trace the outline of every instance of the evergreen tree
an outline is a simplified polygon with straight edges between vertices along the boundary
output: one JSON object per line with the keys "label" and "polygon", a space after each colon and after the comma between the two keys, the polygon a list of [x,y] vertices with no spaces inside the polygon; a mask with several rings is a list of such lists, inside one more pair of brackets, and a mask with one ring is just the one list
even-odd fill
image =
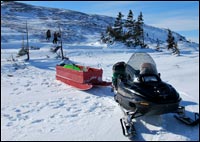
{"label": "evergreen tree", "polygon": [[105,40],[105,36],[103,32],[101,32],[101,41],[102,43],[106,43]]}
{"label": "evergreen tree", "polygon": [[140,43],[143,48],[144,45],[144,32],[143,28],[144,26],[144,22],[142,13],[141,11],[138,17],[138,21],[139,35]]}
{"label": "evergreen tree", "polygon": [[133,13],[130,9],[129,11],[129,15],[128,13],[127,20],[125,22],[124,27],[128,28],[127,29],[127,34],[130,36],[132,36],[134,31],[134,24],[135,20],[133,18]]}
{"label": "evergreen tree", "polygon": [[140,14],[137,19],[137,21],[133,19],[133,13],[130,9],[127,18],[123,24],[123,22],[122,17],[124,16],[120,11],[119,14],[117,16],[116,20],[115,18],[114,26],[108,26],[106,30],[106,34],[102,34],[101,37],[102,37],[101,40],[106,42],[107,44],[109,40],[110,41],[113,43],[114,41],[118,41],[125,42],[126,45],[130,47],[131,46],[135,46],[133,47],[140,45],[138,46],[145,47],[146,49],[147,45],[145,44],[144,43],[144,32],[143,28],[144,26],[144,22],[142,12],[140,12]]}
{"label": "evergreen tree", "polygon": [[134,34],[134,26],[135,20],[133,18],[133,13],[130,9],[129,12],[129,13],[125,22],[124,27],[127,29],[125,30],[126,32],[124,35],[125,44],[129,47],[134,45],[135,41]]}
{"label": "evergreen tree", "polygon": [[175,54],[180,55],[180,51],[179,51],[177,42],[175,42],[173,50],[173,54]]}
{"label": "evergreen tree", "polygon": [[111,26],[108,26],[106,30],[106,35],[110,37],[115,37],[116,34],[114,30],[113,30]]}
{"label": "evergreen tree", "polygon": [[139,45],[143,47],[145,46],[144,43],[144,29],[143,31],[144,22],[142,13],[141,11],[136,22],[135,23],[134,29],[135,43],[136,46]]}
{"label": "evergreen tree", "polygon": [[173,35],[172,36],[172,32],[169,28],[168,31],[168,36],[167,40],[166,40],[168,45],[167,46],[168,51],[170,49],[172,49],[172,53],[175,54],[180,55],[180,51],[179,51],[177,42],[175,42],[175,39]]}
{"label": "evergreen tree", "polygon": [[175,42],[174,43],[174,38],[170,29],[168,29],[168,35],[167,40],[166,40],[168,45],[167,46],[168,51],[169,49],[173,49]]}
{"label": "evergreen tree", "polygon": [[113,31],[114,29],[114,36],[116,40],[121,40],[121,39],[123,35],[123,23],[122,18],[124,15],[123,16],[121,12],[120,11],[115,21]]}
{"label": "evergreen tree", "polygon": [[139,36],[140,38],[139,25],[137,20],[134,25],[134,34],[135,46],[136,46],[140,45],[140,41]]}
{"label": "evergreen tree", "polygon": [[111,26],[108,26],[105,33],[101,33],[101,40],[103,43],[112,44],[114,41],[114,35],[115,35],[114,31]]}

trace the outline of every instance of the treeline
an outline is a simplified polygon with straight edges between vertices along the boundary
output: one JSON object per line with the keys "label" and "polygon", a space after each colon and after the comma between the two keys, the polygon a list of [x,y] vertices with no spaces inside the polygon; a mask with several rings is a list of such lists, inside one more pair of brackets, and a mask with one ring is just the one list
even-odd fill
{"label": "treeline", "polygon": [[[144,21],[142,12],[141,11],[137,18],[138,19],[134,19],[134,15],[132,11],[133,10],[129,10],[128,16],[127,16],[126,20],[122,19],[125,16],[120,12],[119,12],[115,20],[114,25],[108,26],[105,32],[101,33],[101,40],[103,43],[112,44],[116,41],[118,41],[124,43],[127,47],[134,48],[138,46],[139,46],[142,48],[148,48],[148,45],[144,43]],[[167,49],[172,51],[173,54],[180,54],[180,51],[179,51],[177,42],[176,42],[171,30],[169,28],[168,30],[168,34],[166,42],[167,42]],[[156,49],[159,49],[159,43],[157,45]],[[160,42],[159,41],[159,39],[157,39],[157,42]]]}
{"label": "treeline", "polygon": [[126,20],[123,20],[124,15],[120,12],[119,13],[116,18],[113,26],[108,26],[106,30],[101,36],[101,40],[103,43],[107,43],[111,44],[116,41],[119,41],[123,43],[129,47],[132,47],[141,46],[141,48],[146,48],[147,46],[144,42],[144,28],[143,30],[144,22],[142,13],[141,11],[139,15],[135,21],[134,16],[132,10],[129,10],[129,13]]}

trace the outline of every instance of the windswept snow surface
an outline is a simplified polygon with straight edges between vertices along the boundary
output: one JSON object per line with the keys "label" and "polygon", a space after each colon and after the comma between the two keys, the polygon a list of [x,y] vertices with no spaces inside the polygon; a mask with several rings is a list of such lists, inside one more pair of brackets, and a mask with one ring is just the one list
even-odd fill
{"label": "windswept snow surface", "polygon": [[[18,58],[16,62],[10,60],[12,56],[16,59],[15,57],[19,49],[14,47],[6,49],[7,43],[1,43],[1,77],[1,140],[90,140],[94,141],[97,140],[130,140],[123,136],[119,119],[123,116],[118,104],[114,101],[113,94],[110,87],[96,87],[86,91],[80,91],[55,79],[55,65],[59,63],[60,59],[55,58],[56,54],[49,52],[49,48],[53,45],[50,43],[44,43],[40,45],[41,50],[30,50],[30,62],[23,62],[24,57]],[[156,62],[158,70],[161,74],[161,78],[175,87],[180,94],[183,100],[182,105],[186,106],[187,114],[192,117],[192,112],[199,112],[199,52],[191,48],[189,52],[184,52],[178,57],[171,55],[169,51],[155,52],[151,49],[141,50],[143,49],[101,48],[106,46],[95,43],[91,46],[87,45],[64,45],[64,52],[74,63],[103,69],[103,80],[111,81],[112,75],[112,67],[116,62],[123,61],[127,62],[134,52],[148,52]],[[187,126],[181,123],[173,117],[173,114],[164,114],[166,115],[136,118],[135,126],[137,130],[137,136],[134,140],[161,141],[192,141],[199,140],[199,125],[194,127]],[[180,44],[180,46],[185,46],[185,44]],[[9,42],[10,45],[15,43]]]}

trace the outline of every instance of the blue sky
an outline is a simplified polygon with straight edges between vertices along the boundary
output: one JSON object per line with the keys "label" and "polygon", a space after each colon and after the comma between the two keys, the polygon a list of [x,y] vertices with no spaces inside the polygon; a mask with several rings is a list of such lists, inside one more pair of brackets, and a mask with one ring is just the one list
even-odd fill
{"label": "blue sky", "polygon": [[116,17],[120,11],[124,16],[125,19],[130,9],[134,12],[134,19],[136,19],[140,12],[142,11],[145,24],[161,28],[168,28],[174,31],[179,33],[184,36],[189,40],[199,43],[199,1],[22,1],[25,3],[40,6],[59,8],[67,9],[82,12],[89,14],[96,14],[109,16]]}

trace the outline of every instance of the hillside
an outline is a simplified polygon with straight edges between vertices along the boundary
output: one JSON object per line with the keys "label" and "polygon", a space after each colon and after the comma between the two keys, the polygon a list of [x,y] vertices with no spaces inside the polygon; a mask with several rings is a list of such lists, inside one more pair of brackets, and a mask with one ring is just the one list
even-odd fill
{"label": "hillside", "polygon": [[[21,3],[15,2],[9,2],[1,4],[1,24],[4,35],[2,35],[1,41],[5,41],[15,39],[22,40],[22,36],[25,29],[25,23],[27,19],[29,28],[30,38],[35,37],[40,41],[45,39],[47,29],[51,29],[52,33],[59,30],[59,26],[62,27],[63,38],[66,43],[75,42],[82,42],[87,40],[87,35],[94,35],[98,34],[105,29],[107,25],[111,24],[113,22],[113,18],[105,16],[94,15],[90,15],[74,11],[61,9],[42,7],[33,6]],[[12,30],[12,34],[8,34],[6,31],[10,28]]]}
{"label": "hillside", "polygon": [[[115,18],[106,16],[98,15],[91,15],[75,11],[53,8],[34,6],[22,3],[16,2],[7,2],[1,4],[1,42],[6,42],[11,41],[17,39],[18,42],[22,40],[24,35],[25,30],[25,26],[26,20],[28,23],[29,33],[29,37],[32,41],[37,42],[41,42],[45,41],[47,29],[50,29],[52,33],[59,30],[59,26],[61,27],[63,36],[63,40],[65,44],[71,43],[91,42],[89,41],[100,42],[100,36],[101,32],[105,32],[106,27],[109,25],[113,25]],[[167,38],[167,29],[161,29],[144,24],[144,28],[145,42],[148,43],[156,43],[157,38],[163,43],[165,43]],[[173,32],[173,37],[174,35],[176,41],[187,42],[186,38],[177,33]],[[11,30],[13,32],[7,32]]]}

